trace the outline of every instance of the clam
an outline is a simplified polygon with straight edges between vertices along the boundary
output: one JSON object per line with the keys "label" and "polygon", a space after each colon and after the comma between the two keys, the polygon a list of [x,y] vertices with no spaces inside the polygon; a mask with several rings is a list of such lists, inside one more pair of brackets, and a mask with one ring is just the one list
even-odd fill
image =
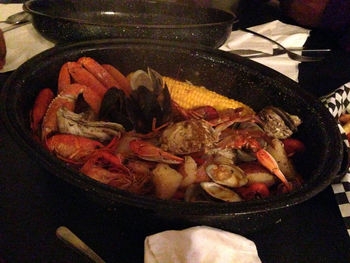
{"label": "clam", "polygon": [[242,199],[237,193],[232,190],[220,185],[213,182],[202,182],[200,184],[204,191],[216,199],[217,199],[228,202],[237,202],[242,201]]}
{"label": "clam", "polygon": [[142,70],[138,70],[130,74],[130,83],[132,90],[136,91],[138,88],[143,87],[147,88],[149,91],[154,93],[158,96],[163,86],[163,79],[161,75],[156,71],[151,68],[148,67],[146,72]]}
{"label": "clam", "polygon": [[270,106],[261,110],[258,115],[262,122],[264,131],[270,136],[279,139],[284,139],[290,137],[293,133],[297,131],[297,127],[302,123],[299,117],[295,115],[292,115],[277,107]]}
{"label": "clam", "polygon": [[152,80],[148,73],[142,70],[137,70],[130,75],[130,84],[133,91],[137,90],[138,88],[142,86],[146,88],[150,91],[153,91],[153,87]]}
{"label": "clam", "polygon": [[220,164],[211,164],[207,166],[206,171],[209,177],[216,183],[220,185],[222,185],[230,187],[240,187],[245,185],[248,183],[248,179],[246,175],[243,170],[238,167],[234,165]]}

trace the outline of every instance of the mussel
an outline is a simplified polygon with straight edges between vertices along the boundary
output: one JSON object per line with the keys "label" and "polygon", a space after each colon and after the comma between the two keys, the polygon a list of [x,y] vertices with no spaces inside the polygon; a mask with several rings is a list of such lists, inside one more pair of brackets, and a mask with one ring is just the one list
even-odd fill
{"label": "mussel", "polygon": [[121,90],[116,88],[110,88],[105,94],[101,104],[101,107],[99,113],[99,119],[104,121],[108,121],[118,123],[122,125],[126,131],[130,131],[134,128],[134,124],[131,120],[130,115],[132,105],[130,99],[126,97],[125,93]]}
{"label": "mussel", "polygon": [[138,132],[146,133],[152,131],[154,119],[155,121],[155,126],[158,127],[170,120],[172,114],[170,93],[166,85],[163,86],[162,76],[155,71],[149,68],[147,73],[141,70],[131,73],[130,81],[132,89],[132,91],[129,98],[122,91],[115,88],[112,88],[107,91],[102,102],[99,116],[101,119],[119,123],[124,126],[127,131],[134,130]]}

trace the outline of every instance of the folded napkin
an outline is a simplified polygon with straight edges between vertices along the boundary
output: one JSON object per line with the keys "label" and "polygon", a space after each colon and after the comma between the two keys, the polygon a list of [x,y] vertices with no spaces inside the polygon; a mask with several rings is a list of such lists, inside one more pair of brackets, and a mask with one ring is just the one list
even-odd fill
{"label": "folded napkin", "polygon": [[[22,64],[32,57],[41,52],[54,46],[55,44],[45,39],[38,33],[37,33],[32,24],[28,24],[4,33],[4,36],[7,50],[6,59],[6,63],[0,71],[0,73],[11,71],[16,69]],[[18,12],[23,11],[22,4],[0,4],[0,20],[5,20],[8,16]],[[10,25],[1,22],[0,28],[4,29]]]}
{"label": "folded napkin", "polygon": [[178,231],[172,230],[166,231],[149,236],[145,239],[144,262],[147,263],[218,263],[226,263],[230,262],[241,263],[258,263],[262,262],[259,258],[255,243],[242,236],[211,227],[203,226],[194,227]]}
{"label": "folded napkin", "polygon": [[[278,42],[288,48],[292,47],[294,48],[303,46],[309,35],[310,30],[300,27],[283,23],[277,20],[271,22],[249,28],[251,30],[266,36]],[[232,31],[232,32],[227,40],[219,49],[234,53],[238,51],[253,50],[273,55],[273,49],[278,47],[276,45],[259,37],[241,30]],[[252,60],[265,65],[287,76],[295,81],[298,81],[298,65],[300,62],[290,59],[287,54],[283,54],[271,57],[252,58]]]}

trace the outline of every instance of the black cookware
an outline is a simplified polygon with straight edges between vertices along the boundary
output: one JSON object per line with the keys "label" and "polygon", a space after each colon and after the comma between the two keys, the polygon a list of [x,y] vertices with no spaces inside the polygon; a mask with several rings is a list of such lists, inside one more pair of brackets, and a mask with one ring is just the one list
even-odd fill
{"label": "black cookware", "polygon": [[29,0],[24,3],[24,10],[30,13],[33,19],[32,23],[39,33],[48,39],[54,42],[70,42],[84,40],[107,38],[133,38],[171,40],[202,44],[216,48],[223,44],[231,32],[233,23],[237,21],[236,16],[232,13],[212,8],[203,8],[196,6],[185,5],[167,1],[137,0],[130,1],[120,0],[81,0],[77,1],[71,0]]}
{"label": "black cookware", "polygon": [[[275,222],[287,208],[309,199],[327,187],[335,177],[340,169],[343,152],[342,140],[335,120],[319,100],[298,87],[297,83],[271,69],[254,62],[238,56],[203,46],[160,41],[118,39],[120,40],[97,40],[55,47],[32,58],[12,74],[3,88],[1,96],[1,117],[7,129],[18,145],[47,170],[50,176],[56,175],[86,193],[86,196],[112,208],[121,206],[131,207],[143,215],[148,214],[164,219],[217,226],[233,229],[239,231],[253,230],[267,223]],[[167,201],[134,195],[99,183],[73,170],[49,153],[32,138],[29,122],[29,113],[36,96],[41,89],[48,87],[55,90],[60,67],[67,61],[75,61],[82,56],[89,56],[100,62],[114,65],[125,74],[140,69],[145,69],[149,66],[162,74],[182,80],[188,80],[197,85],[203,85],[212,90],[250,105],[257,111],[268,105],[278,106],[293,114],[300,116],[303,122],[296,136],[306,143],[306,152],[299,158],[295,160],[298,169],[305,179],[305,183],[300,190],[267,199],[235,203],[188,203],[176,201]]]}

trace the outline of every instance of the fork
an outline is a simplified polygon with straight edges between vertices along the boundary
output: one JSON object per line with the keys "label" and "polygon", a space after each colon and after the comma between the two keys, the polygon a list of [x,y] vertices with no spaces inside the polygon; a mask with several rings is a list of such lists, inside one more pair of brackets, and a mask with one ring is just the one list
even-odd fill
{"label": "fork", "polygon": [[281,49],[285,51],[290,59],[302,62],[315,62],[320,61],[324,59],[324,57],[314,57],[310,56],[300,55],[291,51],[282,45],[278,42],[272,39],[261,34],[246,28],[240,28],[241,30],[255,35],[259,37],[269,41],[275,44]]}

